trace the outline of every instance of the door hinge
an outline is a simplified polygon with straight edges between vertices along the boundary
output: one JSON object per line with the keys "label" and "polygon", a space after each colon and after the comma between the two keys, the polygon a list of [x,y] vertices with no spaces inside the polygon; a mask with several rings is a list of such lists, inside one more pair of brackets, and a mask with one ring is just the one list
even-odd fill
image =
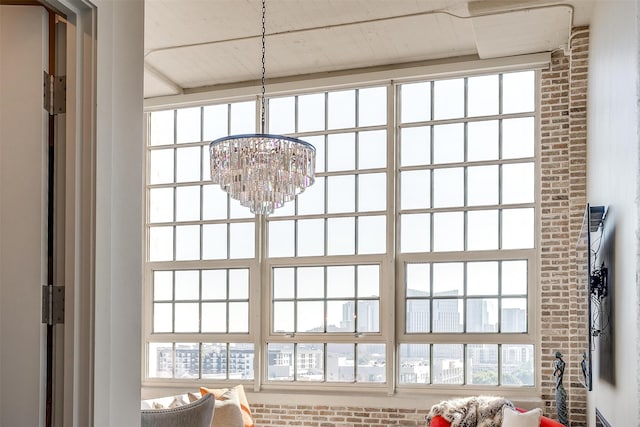
{"label": "door hinge", "polygon": [[64,323],[64,313],[65,295],[64,286],[42,286],[42,322],[48,325],[52,325]]}
{"label": "door hinge", "polygon": [[44,98],[43,106],[51,116],[52,115],[62,114],[66,112],[66,76],[56,76],[50,75],[44,70],[43,80]]}

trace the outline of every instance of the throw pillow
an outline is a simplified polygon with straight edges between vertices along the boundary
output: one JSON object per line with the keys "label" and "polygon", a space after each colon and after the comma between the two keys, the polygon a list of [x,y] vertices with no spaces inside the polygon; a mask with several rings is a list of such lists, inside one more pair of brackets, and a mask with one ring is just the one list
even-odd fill
{"label": "throw pillow", "polygon": [[540,423],[540,419],[542,415],[542,410],[539,408],[534,409],[524,413],[520,413],[508,407],[503,407],[503,420],[502,427],[539,427]]}
{"label": "throw pillow", "polygon": [[[242,415],[244,427],[255,427],[246,395],[244,391],[243,385],[238,385],[230,390],[235,390],[237,394]],[[200,387],[200,392],[204,395],[208,393],[214,394],[217,400],[225,393],[230,389],[226,388],[220,389],[212,389],[204,387]]]}
{"label": "throw pillow", "polygon": [[215,411],[211,426],[212,427],[244,427],[244,422],[237,392],[233,389],[226,389],[228,390],[216,398],[215,403]]}
{"label": "throw pillow", "polygon": [[450,423],[442,417],[438,415],[434,417],[433,417],[428,425],[430,427],[450,427]]}

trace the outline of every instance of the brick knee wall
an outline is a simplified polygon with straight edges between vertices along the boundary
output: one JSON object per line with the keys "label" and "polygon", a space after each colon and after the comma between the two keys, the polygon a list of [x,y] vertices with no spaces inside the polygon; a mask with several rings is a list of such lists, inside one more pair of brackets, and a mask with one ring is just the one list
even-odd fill
{"label": "brick knee wall", "polygon": [[379,426],[424,426],[427,413],[429,408],[411,409],[378,408],[360,407],[344,407],[320,405],[288,405],[252,404],[251,409],[257,427],[270,426],[297,426],[320,427],[356,427]]}

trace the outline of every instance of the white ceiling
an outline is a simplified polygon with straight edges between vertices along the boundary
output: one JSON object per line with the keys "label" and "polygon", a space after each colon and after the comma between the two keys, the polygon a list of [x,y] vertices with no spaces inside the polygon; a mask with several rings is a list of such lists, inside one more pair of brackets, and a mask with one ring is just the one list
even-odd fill
{"label": "white ceiling", "polygon": [[[266,78],[275,78],[471,55],[484,59],[555,50],[567,46],[571,26],[588,25],[594,0],[545,1],[540,0],[267,0],[266,31]],[[145,0],[145,98],[196,92],[235,83],[256,81],[261,74],[261,0]]]}

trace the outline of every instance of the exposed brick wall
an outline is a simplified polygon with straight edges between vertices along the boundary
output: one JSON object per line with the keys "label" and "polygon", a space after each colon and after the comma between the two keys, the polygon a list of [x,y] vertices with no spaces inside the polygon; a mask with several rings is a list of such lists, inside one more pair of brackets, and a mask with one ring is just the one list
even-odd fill
{"label": "exposed brick wall", "polygon": [[[566,366],[563,384],[567,392],[570,427],[586,426],[586,392],[580,381],[580,363],[583,350],[586,346],[586,294],[576,286],[577,276],[575,247],[582,223],[586,199],[586,116],[588,33],[586,28],[576,28],[572,36],[569,56],[560,51],[553,53],[550,67],[542,72],[541,97],[541,237],[539,298],[540,310],[542,399],[545,405],[545,416],[556,417],[553,366],[556,350],[563,354]],[[316,427],[362,427],[374,425],[389,426],[423,426],[428,408],[405,409],[312,405],[277,405],[252,403],[252,410],[257,426],[277,426],[294,425]]]}
{"label": "exposed brick wall", "polygon": [[562,52],[553,53],[551,67],[542,73],[541,116],[541,214],[540,295],[542,378],[542,398],[545,402],[547,413],[555,417],[555,382],[552,374],[556,351],[560,351],[566,364],[563,383],[566,390],[570,426],[586,426],[586,391],[580,382],[582,353],[587,345],[586,294],[577,286],[576,247],[586,203],[586,114],[588,47],[588,32],[586,28],[576,28],[573,32],[568,57]]}
{"label": "exposed brick wall", "polygon": [[428,408],[410,409],[377,408],[363,407],[344,407],[316,405],[311,406],[303,405],[276,405],[252,404],[251,411],[257,426],[285,426],[283,425],[318,427],[352,427],[383,426],[424,426]]}

